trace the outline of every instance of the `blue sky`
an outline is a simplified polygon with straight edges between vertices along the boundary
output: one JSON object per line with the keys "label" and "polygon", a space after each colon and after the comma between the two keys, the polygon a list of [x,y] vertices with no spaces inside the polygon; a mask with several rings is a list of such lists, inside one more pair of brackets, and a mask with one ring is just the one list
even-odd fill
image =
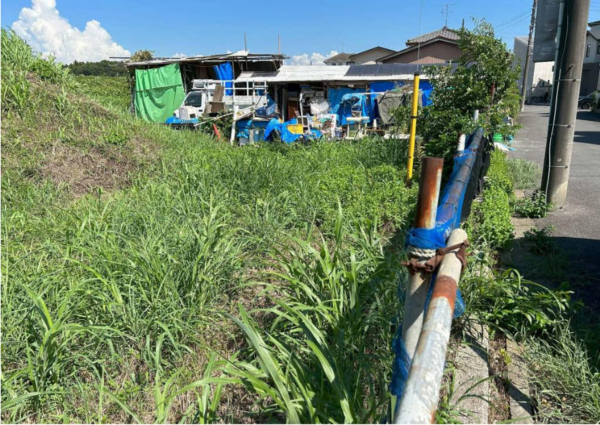
{"label": "blue sky", "polygon": [[[277,52],[277,34],[281,36],[282,52],[290,56],[298,56],[299,63],[307,58],[317,60],[334,52],[357,52],[378,45],[398,50],[404,47],[407,39],[439,28],[444,25],[443,5],[451,2],[448,27],[459,28],[464,18],[467,27],[473,27],[471,17],[484,18],[498,28],[497,33],[512,47],[514,35],[527,35],[531,5],[530,0],[426,0],[422,1],[380,0],[373,2],[346,0],[342,2],[306,0],[299,3],[265,0],[254,2],[232,0],[226,1],[198,1],[184,2],[108,0],[90,2],[78,0],[13,0],[3,2],[1,20],[2,26],[18,28],[37,50],[53,51],[62,61],[99,59],[103,56],[125,54],[143,48],[153,50],[157,56],[211,54],[244,49],[244,32],[247,32],[249,51],[257,53]],[[600,20],[600,0],[592,0],[590,20]]]}

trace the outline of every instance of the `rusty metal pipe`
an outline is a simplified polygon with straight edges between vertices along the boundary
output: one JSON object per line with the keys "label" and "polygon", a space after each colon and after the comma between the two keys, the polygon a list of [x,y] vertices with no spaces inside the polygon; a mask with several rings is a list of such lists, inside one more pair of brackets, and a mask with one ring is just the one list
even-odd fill
{"label": "rusty metal pipe", "polygon": [[[406,289],[404,313],[402,327],[402,336],[408,355],[412,359],[416,348],[423,321],[425,305],[431,274],[418,272],[410,276]],[[415,228],[422,228],[431,229],[435,227],[436,217],[443,167],[443,159],[427,157],[422,160],[420,182],[415,223]],[[428,257],[420,256],[413,253],[411,257],[423,262],[429,259]]]}
{"label": "rusty metal pipe", "polygon": [[[437,278],[410,371],[402,399],[393,423],[400,424],[413,424],[434,423],[444,369],[447,347],[449,340],[457,291],[462,265],[456,254],[458,248],[446,254],[440,265]],[[448,241],[449,246],[462,243],[468,238],[465,230],[457,229],[452,232]]]}

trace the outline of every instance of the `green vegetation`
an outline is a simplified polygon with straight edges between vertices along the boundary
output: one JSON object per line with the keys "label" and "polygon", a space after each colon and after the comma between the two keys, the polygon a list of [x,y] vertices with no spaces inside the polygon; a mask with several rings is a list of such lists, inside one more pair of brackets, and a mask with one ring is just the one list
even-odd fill
{"label": "green vegetation", "polygon": [[[525,239],[530,249],[550,276],[551,285],[537,283],[526,279],[515,270],[499,270],[495,248],[505,246],[510,218],[511,186],[528,180],[532,167],[524,166],[512,167],[501,152],[494,151],[482,203],[473,206],[473,212],[467,224],[471,238],[475,243],[469,267],[460,283],[467,310],[465,315],[457,324],[474,319],[489,325],[492,335],[500,333],[521,342],[524,346],[537,422],[543,423],[593,423],[600,417],[600,340],[597,330],[599,325],[597,317],[583,306],[582,302],[570,299],[573,293],[564,273],[566,257],[551,236],[552,228],[533,229],[525,233]],[[442,405],[445,421],[454,421],[453,406]],[[503,231],[493,231],[490,227],[480,225],[485,218],[492,221]],[[485,198],[491,194],[498,202],[488,203]],[[503,359],[506,364],[511,359]]]}
{"label": "green vegetation", "polygon": [[542,175],[542,169],[534,162],[518,158],[507,158],[507,164],[509,173],[513,181],[514,188],[517,190],[534,189],[539,189]]}
{"label": "green vegetation", "polygon": [[508,173],[505,154],[495,149],[491,154],[491,160],[481,202],[473,202],[471,214],[465,226],[471,241],[485,242],[493,249],[505,246],[512,237],[513,227],[511,220],[511,201],[514,196],[512,182]]}
{"label": "green vegetation", "polygon": [[407,227],[418,187],[405,188],[405,147],[403,142],[378,139],[290,146],[262,144],[240,149],[221,144],[197,132],[179,131],[141,122],[124,112],[117,87],[124,87],[123,80],[75,80],[63,66],[42,60],[17,36],[2,30],[2,160],[2,276],[2,420],[8,422],[223,422],[295,420],[327,422],[381,420],[384,414],[391,360],[391,326],[402,312],[397,299],[398,282],[406,275],[400,264],[402,249],[393,249],[390,238]]}
{"label": "green vegetation", "polygon": [[[489,134],[500,133],[506,136],[514,134],[519,127],[505,124],[505,117],[516,117],[519,111],[520,99],[517,88],[519,69],[512,69],[514,56],[501,39],[496,38],[493,27],[484,21],[479,21],[474,30],[463,29],[459,30],[459,46],[464,54],[458,61],[458,66],[454,71],[447,67],[426,67],[433,88],[432,97],[432,105],[424,108],[419,130],[426,142],[425,153],[430,156],[444,157],[449,164],[456,149],[459,133],[469,134],[478,126],[482,126]],[[476,124],[472,119],[474,110],[480,110],[480,118]]]}
{"label": "green vegetation", "polygon": [[553,208],[551,204],[547,203],[545,193],[540,190],[536,190],[530,197],[526,197],[515,201],[513,207],[515,213],[523,217],[532,218],[542,218]]}
{"label": "green vegetation", "polygon": [[551,338],[539,339],[530,338],[527,342],[527,359],[531,372],[529,376],[535,392],[537,418],[540,423],[595,423],[600,417],[600,354],[600,340],[598,335],[599,319],[585,320],[578,316],[569,321],[565,320],[557,327]]}
{"label": "green vegetation", "polygon": [[80,62],[76,61],[69,65],[68,68],[73,75],[92,76],[119,77],[126,77],[128,73],[126,68],[124,62],[120,62],[105,60],[97,62]]}
{"label": "green vegetation", "polygon": [[121,111],[127,111],[130,109],[131,99],[129,83],[127,77],[85,76],[87,75],[79,75],[74,79],[80,86],[80,93],[96,100],[104,106],[113,107]]}

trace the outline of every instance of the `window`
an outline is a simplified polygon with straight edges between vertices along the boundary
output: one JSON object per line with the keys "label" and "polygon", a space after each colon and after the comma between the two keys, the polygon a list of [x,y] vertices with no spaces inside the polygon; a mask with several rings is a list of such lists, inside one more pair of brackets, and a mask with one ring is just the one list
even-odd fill
{"label": "window", "polygon": [[187,106],[200,107],[202,107],[202,93],[195,91],[191,91],[188,95],[185,100],[184,104]]}
{"label": "window", "polygon": [[600,54],[600,44],[598,44],[597,47],[597,54]]}
{"label": "window", "polygon": [[588,58],[590,54],[591,46],[591,44],[587,44],[585,57]]}

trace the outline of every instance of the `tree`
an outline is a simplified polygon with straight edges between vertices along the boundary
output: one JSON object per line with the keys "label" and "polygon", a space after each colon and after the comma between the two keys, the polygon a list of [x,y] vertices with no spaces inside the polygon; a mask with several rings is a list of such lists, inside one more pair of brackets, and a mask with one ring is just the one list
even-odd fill
{"label": "tree", "polygon": [[[518,127],[506,125],[506,116],[514,117],[518,114],[520,97],[518,92],[517,83],[520,71],[519,67],[513,68],[514,56],[507,48],[504,42],[496,38],[492,25],[484,21],[479,21],[473,30],[462,29],[458,31],[459,35],[458,45],[463,53],[455,68],[449,67],[427,67],[426,71],[433,87],[432,98],[433,105],[424,108],[421,121],[420,132],[425,141],[424,147],[426,155],[441,156],[450,161],[456,148],[458,135],[462,133],[469,134],[480,124],[486,132],[513,135]],[[480,110],[480,119],[477,124],[472,121],[473,110]]]}
{"label": "tree", "polygon": [[133,62],[139,62],[148,61],[153,59],[153,53],[155,52],[148,50],[138,50],[132,55],[130,60]]}

